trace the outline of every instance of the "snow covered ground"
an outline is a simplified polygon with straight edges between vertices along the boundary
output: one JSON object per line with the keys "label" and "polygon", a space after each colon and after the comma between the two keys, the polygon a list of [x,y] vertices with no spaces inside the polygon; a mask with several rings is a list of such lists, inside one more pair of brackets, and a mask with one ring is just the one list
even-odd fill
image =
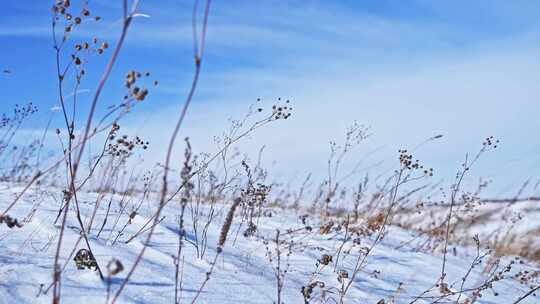
{"label": "snow covered ground", "polygon": [[[540,260],[540,202],[526,200],[522,201],[484,202],[473,204],[457,205],[453,212],[453,242],[465,245],[471,245],[473,236],[478,235],[480,239],[506,254],[516,254],[536,261]],[[448,206],[431,206],[420,213],[413,209],[401,209],[395,221],[399,226],[426,232],[432,230],[444,222],[448,215]]]}
{"label": "snow covered ground", "polygon": [[[345,228],[333,229],[322,235],[318,227],[325,222],[315,216],[301,217],[304,213],[295,210],[267,209],[257,220],[257,230],[253,236],[243,236],[247,224],[241,224],[240,211],[236,216],[222,254],[218,257],[215,269],[196,303],[273,303],[277,301],[276,274],[276,229],[280,229],[281,271],[285,270],[282,303],[305,303],[301,288],[315,282],[320,282],[313,290],[310,303],[339,303],[339,288],[338,274],[342,269],[348,272],[349,278],[341,281],[348,284],[354,266],[364,247],[370,246],[376,236],[351,236],[337,255],[345,236]],[[440,277],[442,258],[440,254],[417,251],[410,241],[418,236],[409,231],[391,226],[383,240],[366,259],[366,264],[354,280],[345,298],[347,303],[457,303],[468,303],[472,297],[471,289],[478,287],[501,271],[504,277],[489,286],[475,303],[512,303],[528,291],[529,286],[540,283],[534,274],[538,269],[526,261],[512,257],[503,258],[498,265],[488,264],[494,260],[486,257],[470,270],[477,252],[474,247],[460,248],[448,255],[446,280],[451,294],[441,297],[440,288],[434,287]],[[58,238],[59,224],[53,224],[61,202],[61,190],[52,188],[36,188],[8,214],[24,222],[23,228],[0,226],[0,303],[51,303],[52,291],[45,292],[52,280],[53,259]],[[130,268],[136,255],[142,248],[145,234],[125,243],[150,217],[155,204],[153,199],[142,199],[137,195],[123,198],[119,195],[107,195],[103,199],[89,237],[98,263],[103,269],[112,258],[120,260],[126,269]],[[163,212],[164,219],[160,223],[142,261],[117,303],[174,303],[175,285],[175,256],[177,252],[179,206],[173,201]],[[190,208],[186,208],[185,225],[187,234],[183,249],[181,303],[190,303],[206,276],[216,252],[216,243],[230,203],[218,203],[216,207],[216,217],[208,229],[208,249],[202,258],[197,258],[196,248],[190,243],[201,240],[201,229],[194,233]],[[67,265],[62,275],[62,303],[106,303],[108,283],[100,280],[96,270],[78,270],[73,260],[68,258],[80,236],[77,222],[73,213],[69,215],[60,262]],[[98,193],[79,193],[79,199],[83,221],[87,222],[91,215]],[[2,184],[0,188],[0,210],[4,210],[21,187]],[[126,270],[109,279],[111,294],[116,291],[126,274]],[[333,260],[327,266],[317,265],[324,253],[332,256]],[[142,206],[132,222],[128,223],[130,211],[142,201]],[[106,215],[109,200],[111,204],[108,220],[99,236],[98,232]],[[520,303],[540,303],[540,295],[527,298]],[[204,218],[210,208],[204,204],[199,211]],[[526,284],[520,284],[519,278],[530,276]],[[115,243],[118,232],[127,223],[126,227]],[[84,242],[80,242],[76,249],[85,248]],[[462,287],[462,279],[471,270]],[[511,265],[510,270],[504,273],[507,265]],[[462,290],[462,295],[453,294]],[[121,206],[126,209],[120,214]]]}

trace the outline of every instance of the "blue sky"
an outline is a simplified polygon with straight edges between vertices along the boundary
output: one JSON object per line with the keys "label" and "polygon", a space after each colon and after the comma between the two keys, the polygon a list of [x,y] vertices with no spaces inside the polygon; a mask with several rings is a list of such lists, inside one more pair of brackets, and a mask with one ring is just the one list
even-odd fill
{"label": "blue sky", "polygon": [[[502,140],[501,148],[483,159],[474,174],[494,179],[496,190],[502,193],[529,177],[540,177],[540,143],[536,134],[540,127],[540,63],[538,56],[540,49],[540,2],[532,0],[500,1],[425,1],[213,1],[209,25],[207,51],[199,88],[182,136],[190,136],[197,151],[213,151],[212,137],[226,129],[228,117],[240,118],[249,106],[260,96],[268,107],[277,97],[290,98],[296,107],[293,119],[261,131],[239,146],[252,157],[266,143],[266,163],[275,176],[291,180],[308,172],[323,173],[330,139],[340,141],[346,127],[354,120],[372,127],[373,136],[352,154],[347,164],[351,165],[370,151],[378,151],[366,159],[366,166],[385,160],[384,164],[376,169],[382,172],[394,166],[397,148],[412,147],[435,134],[444,134],[444,138],[418,149],[419,157],[435,168],[437,178],[449,181],[467,151],[472,153],[479,148],[484,137],[494,135]],[[160,83],[123,123],[133,132],[152,139],[154,152],[145,157],[150,161],[159,161],[163,153],[160,149],[165,143],[190,81],[192,70],[190,21],[192,1],[159,1],[141,0],[139,10],[151,18],[136,18],[121,56],[101,99],[102,109],[119,100],[123,94],[123,75],[130,69],[149,71]],[[42,127],[57,99],[49,11],[52,1],[28,1],[2,0],[0,16],[0,68],[12,70],[10,75],[0,74],[0,112],[10,111],[14,104],[31,100],[41,109],[40,115],[24,127],[29,131]],[[103,16],[102,22],[84,25],[86,29],[73,34],[73,43],[95,36],[113,45],[120,29],[120,1],[90,0],[91,14]],[[92,60],[92,66],[81,88],[93,91],[108,54]],[[91,94],[80,94],[81,104],[87,104]],[[63,126],[58,114],[54,121],[55,126]]]}

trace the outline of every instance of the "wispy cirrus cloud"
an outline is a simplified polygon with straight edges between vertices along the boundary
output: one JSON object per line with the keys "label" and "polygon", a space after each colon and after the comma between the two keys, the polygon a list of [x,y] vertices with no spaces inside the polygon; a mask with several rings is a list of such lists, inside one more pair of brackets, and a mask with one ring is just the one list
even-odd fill
{"label": "wispy cirrus cloud", "polygon": [[51,32],[50,28],[39,26],[33,26],[21,27],[17,26],[13,25],[0,25],[0,36],[11,37],[26,37],[51,35]]}

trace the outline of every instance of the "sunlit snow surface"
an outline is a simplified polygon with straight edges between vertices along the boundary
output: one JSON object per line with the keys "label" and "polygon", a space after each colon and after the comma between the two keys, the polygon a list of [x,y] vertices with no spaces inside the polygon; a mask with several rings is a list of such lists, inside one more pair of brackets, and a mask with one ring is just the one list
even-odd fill
{"label": "sunlit snow surface", "polygon": [[[275,258],[271,263],[266,256],[267,246],[264,241],[274,239],[277,228],[281,230],[282,240],[292,244],[292,255],[282,257],[282,268],[289,264],[282,295],[284,303],[305,303],[300,289],[308,283],[318,260],[325,253],[334,256],[344,237],[344,231],[321,235],[317,229],[307,232],[298,216],[304,213],[291,210],[270,209],[271,216],[257,218],[258,231],[254,237],[244,237],[245,224],[239,228],[241,217],[237,216],[210,280],[199,297],[197,303],[274,303],[276,299]],[[62,198],[61,189],[44,188],[34,189],[8,213],[21,221],[30,213],[34,204],[39,206],[29,221],[21,228],[8,229],[6,225],[0,226],[0,303],[51,303],[52,290],[45,294],[39,289],[46,289],[51,284],[53,263],[59,225],[53,225]],[[346,303],[376,303],[383,298],[388,303],[409,303],[436,283],[441,273],[442,255],[415,251],[416,241],[402,245],[415,237],[413,233],[391,226],[387,236],[368,257],[366,266],[355,279],[346,297]],[[158,227],[142,261],[117,303],[174,303],[175,277],[174,255],[177,251],[178,228],[177,217],[179,212],[178,203],[173,201],[163,212],[164,219]],[[150,217],[156,205],[155,197],[144,202],[139,213],[113,246],[111,242],[127,221],[129,212],[140,200],[139,196],[125,198],[128,207],[118,221],[115,231],[110,232],[118,214],[120,195],[116,195],[112,202],[108,221],[100,237],[95,238],[102,223],[110,196],[108,194],[102,202],[90,234],[91,244],[99,264],[104,268],[112,258],[119,259],[128,270],[142,246],[145,234],[125,245],[126,240],[136,232]],[[185,241],[181,303],[190,303],[205,277],[215,254],[216,242],[229,205],[225,203],[217,205],[218,214],[208,232],[209,249],[201,260],[197,258],[194,246]],[[62,303],[106,303],[107,286],[93,270],[78,270],[71,258],[62,276]],[[506,279],[493,284],[493,290],[485,290],[476,303],[511,303],[528,291],[528,286],[519,284],[515,279]],[[475,255],[475,248],[456,248],[457,255],[449,254],[447,265],[447,281],[454,292],[460,290],[461,278],[466,274]],[[79,236],[78,224],[71,210],[62,246],[61,261],[64,265]],[[351,247],[352,240],[343,248],[351,253],[340,258],[336,270],[346,270],[350,273],[362,246],[370,246],[374,236],[361,239],[360,246]],[[333,263],[323,268],[315,280],[324,281],[328,290],[327,297],[339,299],[332,287],[340,287]],[[78,193],[84,222],[90,219],[97,193]],[[4,210],[22,188],[1,184],[0,209]],[[476,287],[485,280],[485,263],[474,268],[463,288]],[[434,288],[415,303],[434,303],[440,295],[439,288]],[[188,207],[185,218],[188,241],[193,239],[191,214]],[[125,270],[110,280],[112,292],[116,291],[127,271]],[[516,264],[508,275],[524,270],[537,271],[530,263]],[[322,221],[313,215],[307,223],[316,228]],[[455,303],[457,296],[449,296],[436,303]],[[540,303],[540,297],[530,297],[520,303]],[[274,253],[275,244],[270,240],[267,247]],[[514,258],[508,257],[501,262],[501,268]],[[471,293],[464,293],[459,302],[464,302]],[[301,232],[287,234],[288,229],[300,229]],[[208,211],[207,207],[202,207],[202,214]],[[77,248],[84,248],[84,241]],[[286,252],[286,245],[281,249]]]}

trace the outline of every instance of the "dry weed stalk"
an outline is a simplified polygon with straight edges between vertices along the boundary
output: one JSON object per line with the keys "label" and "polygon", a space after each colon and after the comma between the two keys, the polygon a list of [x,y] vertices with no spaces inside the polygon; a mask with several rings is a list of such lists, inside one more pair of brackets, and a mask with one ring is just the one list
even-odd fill
{"label": "dry weed stalk", "polygon": [[[327,179],[324,183],[327,187],[326,195],[324,199],[324,214],[327,218],[330,214],[330,204],[336,195],[341,182],[344,180],[338,176],[338,175],[343,159],[352,149],[370,136],[369,127],[354,122],[351,126],[347,127],[344,143],[340,146],[336,142],[330,141],[330,155],[327,164]],[[353,175],[350,172],[347,176]]]}
{"label": "dry weed stalk", "polygon": [[[348,283],[343,284],[339,292],[339,303],[343,304],[346,295],[352,284],[362,268],[364,263],[377,244],[381,241],[385,234],[389,219],[392,215],[392,212],[397,202],[396,198],[397,198],[398,189],[404,184],[428,176],[433,176],[432,169],[423,168],[425,167],[420,164],[419,160],[413,160],[413,155],[406,150],[399,150],[399,156],[400,168],[395,175],[396,180],[395,184],[391,190],[391,195],[388,207],[384,214],[382,223],[378,227],[378,232],[372,244],[366,250],[364,254],[359,254],[354,266]],[[420,175],[413,176],[412,174],[416,171],[421,171]]]}
{"label": "dry weed stalk", "polygon": [[192,300],[191,304],[194,304],[202,292],[204,288],[210,279],[219,256],[222,252],[234,218],[235,212],[241,201],[240,197],[234,200],[234,201],[229,210],[227,214],[224,222],[221,229],[216,249],[216,253],[212,262],[209,270],[206,274],[205,279],[197,291],[196,295]]}
{"label": "dry weed stalk", "polygon": [[193,167],[192,160],[192,151],[190,143],[188,138],[185,137],[186,147],[184,155],[185,159],[181,173],[181,178],[183,183],[187,183],[180,200],[180,213],[178,217],[178,240],[177,253],[174,259],[175,267],[175,303],[179,303],[179,295],[178,291],[181,284],[179,281],[180,277],[180,258],[182,255],[183,243],[185,238],[184,219],[184,215],[186,207],[188,203],[192,196],[192,192],[194,185],[190,182],[189,177]]}
{"label": "dry weed stalk", "polygon": [[292,252],[292,243],[287,246],[287,250],[285,253],[286,262],[284,266],[282,260],[283,259],[284,249],[282,246],[285,242],[280,239],[281,233],[279,229],[276,229],[275,239],[273,240],[274,246],[273,252],[269,247],[268,242],[265,241],[266,245],[266,256],[269,261],[272,265],[273,272],[276,279],[276,300],[275,304],[283,304],[282,295],[282,291],[284,286],[285,278],[290,268],[290,264],[288,260]]}
{"label": "dry weed stalk", "polygon": [[[138,4],[138,1],[134,2],[130,12],[128,12],[128,0],[123,0],[123,22],[122,31],[116,46],[111,56],[100,81],[99,82],[94,96],[92,100],[83,135],[80,141],[80,146],[74,162],[70,160],[73,147],[69,147],[70,179],[69,193],[66,197],[64,213],[54,260],[53,291],[53,304],[60,304],[60,286],[61,274],[60,267],[58,263],[60,255],[62,241],[71,199],[76,197],[77,193],[76,180],[78,170],[89,136],[91,132],[93,119],[101,92],[109,76],[121,49],[129,27]],[[63,15],[69,6],[69,1],[57,2],[55,14],[59,13]],[[76,204],[77,210],[77,217],[85,238],[87,247],[90,249],[90,245],[84,231],[84,226],[80,217],[80,213],[78,209],[78,204]],[[65,29],[63,43],[73,25],[68,25]],[[73,58],[76,65],[81,63],[79,58]],[[101,278],[104,278],[101,269],[97,266]],[[74,134],[69,134],[70,142]],[[59,80],[64,78],[59,73]],[[53,27],[56,22],[53,21]],[[55,40],[57,35],[54,35]]]}
{"label": "dry weed stalk", "polygon": [[[159,205],[154,217],[154,225],[152,225],[145,241],[142,249],[136,258],[131,268],[114,296],[111,303],[114,304],[118,298],[140,262],[152,237],[156,225],[159,220],[161,212],[166,204],[168,193],[168,175],[170,167],[170,163],[174,146],[177,136],[195,92],[199,78],[204,51],[207,27],[211,1],[207,0],[205,6],[202,30],[200,37],[198,36],[196,15],[197,16],[198,1],[196,0],[193,10],[192,22],[194,53],[194,59],[195,69],[191,86],[177,122],[169,142],[165,159],[162,186]],[[123,10],[126,12],[126,8]]]}
{"label": "dry weed stalk", "polygon": [[450,199],[450,203],[448,215],[446,219],[446,223],[445,238],[443,252],[443,260],[441,270],[440,283],[441,285],[445,284],[445,280],[446,274],[445,270],[446,264],[447,250],[449,238],[451,222],[453,209],[455,204],[457,195],[460,190],[461,184],[465,176],[469,171],[472,165],[473,165],[477,162],[481,155],[489,149],[493,149],[497,148],[499,141],[494,139],[493,136],[489,136],[483,143],[482,147],[473,159],[469,161],[467,154],[464,162],[462,165],[462,169],[456,174],[456,179],[454,184],[452,187],[452,191]]}

